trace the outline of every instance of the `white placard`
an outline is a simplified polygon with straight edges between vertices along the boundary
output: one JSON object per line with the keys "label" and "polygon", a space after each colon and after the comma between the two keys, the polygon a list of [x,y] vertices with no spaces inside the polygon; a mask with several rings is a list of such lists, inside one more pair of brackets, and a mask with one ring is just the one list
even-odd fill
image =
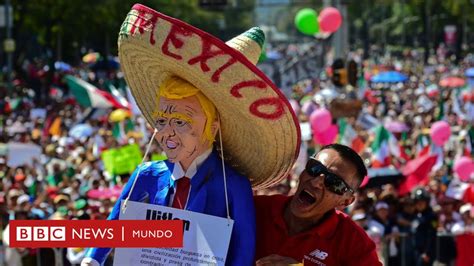
{"label": "white placard", "polygon": [[301,135],[302,142],[303,141],[308,141],[312,140],[312,135],[311,126],[309,122],[302,122],[304,123],[300,123]]}
{"label": "white placard", "polygon": [[184,265],[225,265],[226,258],[234,221],[219,217],[157,205],[129,201],[125,213],[120,212],[119,220],[170,220],[179,219],[184,221],[184,227],[183,248],[168,248],[164,249],[152,248],[115,248],[114,265]]}
{"label": "white placard", "polygon": [[42,153],[41,147],[35,144],[20,143],[14,142],[10,142],[8,145],[8,166],[13,167],[24,165],[28,165],[33,166],[33,159],[35,158],[39,160]]}
{"label": "white placard", "polygon": [[37,118],[44,119],[46,118],[47,110],[43,108],[34,108],[36,109],[31,109],[30,114],[30,119],[33,120]]}

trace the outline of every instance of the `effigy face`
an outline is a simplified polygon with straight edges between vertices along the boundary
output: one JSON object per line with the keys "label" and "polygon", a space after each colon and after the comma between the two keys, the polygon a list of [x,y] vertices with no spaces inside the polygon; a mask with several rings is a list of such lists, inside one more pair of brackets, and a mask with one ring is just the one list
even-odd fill
{"label": "effigy face", "polygon": [[156,139],[161,147],[164,151],[171,162],[175,163],[179,162],[185,167],[189,166],[193,160],[210,147],[209,141],[203,137],[207,118],[196,96],[192,96],[181,99],[171,99],[164,97],[160,97],[159,104],[155,126],[157,130]]}

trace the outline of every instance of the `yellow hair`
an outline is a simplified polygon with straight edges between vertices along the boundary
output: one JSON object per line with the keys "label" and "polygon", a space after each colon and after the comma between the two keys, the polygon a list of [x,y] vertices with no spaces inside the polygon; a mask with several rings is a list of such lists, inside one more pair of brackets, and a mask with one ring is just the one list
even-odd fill
{"label": "yellow hair", "polygon": [[217,111],[213,103],[196,87],[185,80],[175,76],[169,76],[161,85],[158,93],[158,97],[164,97],[170,99],[181,99],[193,96],[196,96],[207,119],[206,121],[203,138],[203,141],[207,139],[212,144],[215,139],[212,133],[212,123],[216,120],[217,116]]}

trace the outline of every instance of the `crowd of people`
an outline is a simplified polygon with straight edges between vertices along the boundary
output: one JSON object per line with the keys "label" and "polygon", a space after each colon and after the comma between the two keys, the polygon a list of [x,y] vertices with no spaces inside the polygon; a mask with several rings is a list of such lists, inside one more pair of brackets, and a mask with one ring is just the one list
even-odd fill
{"label": "crowd of people", "polygon": [[[353,58],[363,67],[363,76],[358,82],[359,87],[354,91],[353,87],[337,87],[332,84],[331,77],[323,73],[322,78],[304,81],[294,86],[292,103],[302,125],[309,133],[292,176],[281,185],[267,192],[256,193],[293,193],[296,187],[297,174],[303,170],[306,159],[321,147],[320,139],[310,137],[316,133],[311,125],[311,115],[319,108],[331,109],[331,100],[339,98],[361,98],[364,104],[358,113],[349,117],[333,117],[333,124],[338,125],[339,133],[333,140],[352,147],[360,153],[369,171],[367,182],[358,190],[356,202],[345,210],[367,233],[377,245],[379,257],[388,265],[430,265],[435,261],[449,265],[456,260],[470,260],[458,256],[466,246],[466,242],[457,241],[456,235],[473,235],[474,215],[472,191],[473,176],[461,181],[454,169],[455,162],[462,157],[473,158],[474,97],[472,86],[473,80],[465,74],[474,62],[469,55],[458,63],[444,56],[432,56],[426,64],[421,56],[415,52],[407,52],[401,57],[382,56],[369,60],[361,60],[361,53],[352,53]],[[447,142],[442,146],[434,144],[430,135],[431,126],[438,121],[445,121],[450,125],[451,133]],[[372,82],[371,78],[380,72],[392,71],[405,74],[408,79],[403,82]],[[391,140],[382,153],[375,143],[380,143],[380,132],[386,132]],[[463,83],[448,86],[439,85],[442,79],[458,77]],[[408,176],[415,173],[417,182],[411,182]],[[347,138],[348,127],[354,135]],[[426,159],[430,156],[435,157],[429,163]]]}
{"label": "crowd of people", "polygon": [[[345,210],[367,233],[377,244],[379,256],[388,265],[400,265],[403,259],[406,265],[428,265],[435,261],[450,264],[458,257],[454,235],[474,234],[474,198],[473,179],[461,183],[453,169],[454,161],[462,156],[474,157],[474,93],[464,73],[474,62],[470,56],[456,64],[448,58],[432,57],[426,64],[416,53],[407,53],[400,57],[381,56],[374,60],[362,60],[355,52],[353,56],[362,68],[357,88],[338,88],[332,84],[329,73],[295,84],[291,101],[302,126],[303,140],[299,158],[290,175],[278,185],[254,194],[291,194],[295,192],[297,176],[303,171],[307,158],[317,152],[322,145],[311,137],[310,115],[319,108],[330,109],[331,99],[346,97],[363,100],[362,108],[355,117],[333,117],[333,124],[338,126],[339,134],[333,141],[351,146],[361,155],[368,169],[395,169],[400,173],[396,179],[370,175],[356,194],[356,202]],[[111,109],[93,109],[79,104],[62,78],[67,74],[78,77],[105,91],[111,83],[126,97],[127,91],[123,76],[119,69],[109,68],[101,69],[91,68],[91,64],[83,64],[67,70],[56,70],[50,75],[47,64],[38,59],[24,64],[15,74],[13,90],[1,89],[0,106],[0,186],[1,226],[4,251],[2,261],[8,265],[37,265],[62,256],[64,264],[79,264],[83,257],[84,249],[74,248],[59,250],[13,249],[8,247],[8,221],[15,219],[106,219],[129,175],[109,173],[100,154],[108,150],[137,143],[143,152],[152,132],[141,117],[132,111],[126,120],[117,122],[110,119]],[[420,181],[404,190],[399,190],[405,179],[401,173],[407,163],[426,154],[437,154],[436,163],[427,166],[421,165],[425,174]],[[41,155],[26,164],[17,165],[9,156],[12,144],[26,144],[39,147]],[[382,125],[395,140],[397,149],[389,149],[385,160],[380,162],[373,144],[377,134],[375,129]],[[430,140],[429,128],[438,120],[446,120],[451,127],[452,135],[443,147],[434,147]],[[409,76],[406,82],[383,84],[370,82],[371,76],[387,70],[397,71]],[[465,80],[466,85],[450,88],[440,86],[438,82],[447,76],[457,76]],[[92,129],[91,133],[80,137],[70,133],[77,124],[88,124]],[[359,142],[348,143],[343,134],[351,128]],[[161,157],[161,151],[155,142],[149,160]],[[396,123],[403,125],[401,129],[392,129],[389,125]],[[290,56],[299,56],[294,52],[295,46],[291,46]],[[115,131],[118,122],[122,130]]]}

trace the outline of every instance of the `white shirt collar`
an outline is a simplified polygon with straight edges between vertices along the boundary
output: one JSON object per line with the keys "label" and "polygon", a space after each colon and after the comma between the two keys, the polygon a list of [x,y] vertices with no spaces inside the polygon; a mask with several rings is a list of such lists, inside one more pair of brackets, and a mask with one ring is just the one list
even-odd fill
{"label": "white shirt collar", "polygon": [[185,173],[180,163],[176,163],[174,166],[173,171],[171,178],[175,181],[185,176],[191,179],[197,172],[197,170],[207,158],[208,158],[212,151],[212,148],[210,148],[196,158],[195,159],[191,164],[186,172]]}

